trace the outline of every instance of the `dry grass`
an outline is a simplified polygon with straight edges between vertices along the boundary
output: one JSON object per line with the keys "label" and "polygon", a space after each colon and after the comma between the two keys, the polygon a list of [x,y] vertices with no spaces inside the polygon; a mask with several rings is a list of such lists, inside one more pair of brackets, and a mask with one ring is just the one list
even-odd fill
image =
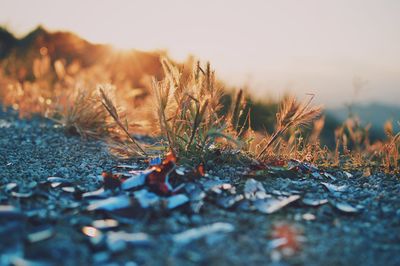
{"label": "dry grass", "polygon": [[[383,156],[382,157],[382,162],[384,166],[386,171],[389,172],[393,170],[398,171],[399,169],[400,147],[400,131],[396,134],[394,134],[392,121],[391,123],[389,121],[385,123],[385,130],[387,137],[387,138],[386,142],[382,145],[381,152]],[[400,122],[397,123],[400,125]]]}
{"label": "dry grass", "polygon": [[289,130],[308,125],[318,118],[321,113],[321,107],[312,107],[310,106],[314,96],[310,96],[309,101],[302,103],[297,102],[295,98],[291,97],[286,97],[282,102],[279,111],[276,115],[277,120],[277,124],[276,129],[271,136],[267,136],[260,145],[260,150],[255,157],[260,160],[266,159],[274,149],[279,143],[280,138]]}
{"label": "dry grass", "polygon": [[232,119],[238,119],[239,106],[235,106],[234,115],[220,114],[223,91],[221,86],[215,79],[215,74],[211,69],[210,64],[207,64],[204,70],[198,63],[189,77],[185,77],[179,69],[167,60],[163,58],[162,63],[165,75],[165,79],[161,81],[153,81],[153,90],[157,105],[157,117],[161,135],[165,137],[169,149],[179,156],[185,158],[190,158],[197,161],[204,160],[213,148],[222,148],[229,144],[236,143],[236,139],[232,133],[228,130],[229,125],[227,121],[232,121]]}
{"label": "dry grass", "polygon": [[57,114],[50,115],[50,117],[54,117],[61,116],[61,118],[52,118],[58,123],[62,125],[66,133],[71,134],[78,134],[85,138],[91,137],[94,138],[100,138],[108,134],[110,127],[109,122],[107,124],[108,114],[104,109],[94,89],[76,89],[72,95],[66,95],[67,99],[61,100],[65,103],[57,105]]}
{"label": "dry grass", "polygon": [[4,107],[10,107],[19,112],[20,117],[28,117],[34,114],[45,114],[54,107],[54,99],[52,94],[42,89],[40,85],[36,83],[28,82],[21,83],[15,80],[10,79],[4,80],[4,78],[1,87],[0,94],[1,100]]}
{"label": "dry grass", "polygon": [[[110,116],[114,123],[112,127],[115,129],[119,136],[118,141],[115,139],[109,139],[109,143],[110,147],[114,154],[118,154],[126,156],[148,156],[145,150],[142,146],[133,136],[129,131],[130,126],[129,125],[128,120],[121,117],[117,109],[115,104],[112,99],[109,95],[110,92],[105,91],[111,89],[109,87],[99,86],[98,90],[101,100],[101,104]],[[120,138],[121,134],[125,136],[125,138]],[[124,141],[128,139],[128,142]]]}
{"label": "dry grass", "polygon": [[387,121],[384,125],[384,129],[386,134],[386,139],[377,141],[372,144],[369,138],[369,132],[371,125],[361,126],[361,122],[357,116],[351,116],[342,125],[335,130],[335,139],[336,145],[335,150],[331,152],[330,161],[332,165],[348,169],[359,168],[372,169],[377,168],[381,168],[386,172],[399,172],[400,144],[400,132],[395,134],[393,130],[393,125],[391,121]]}
{"label": "dry grass", "polygon": [[333,159],[334,157],[334,165],[344,167],[357,167],[366,166],[370,164],[371,160],[367,159],[370,157],[370,153],[376,151],[375,147],[370,146],[369,133],[370,125],[365,126],[361,126],[361,122],[357,116],[351,116],[346,119],[342,125],[335,130],[335,142],[336,144]]}
{"label": "dry grass", "polygon": [[[40,53],[31,66],[18,65],[12,58],[0,64],[0,95],[3,106],[9,106],[17,110],[21,116],[28,116],[36,113],[51,118],[62,125],[67,133],[78,134],[85,138],[100,138],[106,140],[113,154],[122,157],[145,157],[171,150],[182,160],[195,164],[214,159],[222,151],[232,155],[237,152],[264,162],[274,161],[278,158],[289,159],[294,158],[318,164],[347,168],[362,167],[369,168],[380,167],[388,172],[399,171],[400,133],[394,133],[392,123],[385,123],[386,140],[371,143],[369,139],[369,126],[363,127],[357,117],[349,117],[335,132],[336,147],[330,150],[320,145],[320,135],[325,123],[320,107],[311,106],[313,95],[306,102],[299,102],[293,97],[285,97],[282,101],[276,117],[276,128],[270,135],[253,131],[250,124],[252,112],[249,108],[243,91],[239,90],[233,98],[231,106],[224,109],[222,98],[226,91],[222,83],[218,81],[209,64],[202,66],[198,63],[185,68],[171,62],[165,58],[161,59],[163,75],[157,79],[144,74],[136,79],[141,87],[132,86],[126,79],[110,72],[106,66],[97,65],[87,68],[81,68],[78,62],[67,63],[63,60],[52,61],[46,53]],[[152,146],[143,144],[135,137],[134,132],[161,137],[161,141]],[[313,124],[313,130],[307,134],[302,128]],[[96,90],[97,84],[113,83],[113,86],[101,86]],[[32,79],[25,79],[28,71],[33,73]]]}

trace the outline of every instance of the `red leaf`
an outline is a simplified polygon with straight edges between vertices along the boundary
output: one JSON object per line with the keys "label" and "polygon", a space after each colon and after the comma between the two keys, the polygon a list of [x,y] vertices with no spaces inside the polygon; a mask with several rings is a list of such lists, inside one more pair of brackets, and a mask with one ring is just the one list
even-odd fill
{"label": "red leaf", "polygon": [[197,173],[201,176],[205,176],[206,172],[205,173],[205,168],[203,163],[200,163],[197,168]]}
{"label": "red leaf", "polygon": [[103,178],[103,182],[105,189],[109,189],[113,190],[120,187],[122,182],[119,176],[111,174],[113,173],[104,171],[102,173]]}
{"label": "red leaf", "polygon": [[177,162],[177,158],[173,151],[169,151],[166,156],[165,161],[164,159],[163,164],[168,164],[166,163],[170,162],[176,163]]}
{"label": "red leaf", "polygon": [[174,153],[171,150],[166,156],[165,160],[160,165],[152,166],[153,171],[147,176],[146,183],[154,192],[164,195],[168,195],[172,194],[173,189],[169,182],[170,173],[171,174],[175,168],[175,164],[177,159]]}

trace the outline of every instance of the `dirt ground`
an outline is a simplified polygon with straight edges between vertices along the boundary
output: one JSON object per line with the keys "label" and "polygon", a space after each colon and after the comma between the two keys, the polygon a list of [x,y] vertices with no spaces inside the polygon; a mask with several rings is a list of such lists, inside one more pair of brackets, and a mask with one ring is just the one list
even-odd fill
{"label": "dirt ground", "polygon": [[[113,211],[93,211],[88,206],[91,202],[81,197],[83,192],[94,191],[102,187],[102,182],[98,177],[104,170],[108,170],[121,163],[111,157],[102,142],[82,140],[78,137],[66,136],[61,128],[49,121],[37,117],[27,120],[18,119],[15,112],[0,112],[0,264],[6,265],[234,265],[400,265],[400,177],[374,173],[368,177],[362,177],[363,168],[347,172],[336,170],[328,171],[331,176],[278,172],[255,176],[250,183],[246,173],[246,167],[215,165],[207,176],[189,184],[195,188],[201,188],[202,197],[194,197],[190,189],[185,190],[190,202],[169,210],[159,209],[144,210],[140,208],[130,209],[128,218]],[[268,214],[264,200],[254,201],[241,197],[251,182],[262,186],[260,194],[279,199],[295,199],[290,204]],[[108,218],[119,223],[96,231],[98,235],[101,230],[102,237],[95,237],[90,229],[94,230],[93,221]],[[68,180],[68,185],[53,184],[48,182],[48,177],[60,177]],[[141,162],[129,161],[124,163],[143,169],[147,167]],[[201,207],[198,212],[194,210],[193,199],[198,200]],[[116,192],[109,197],[135,193]],[[117,238],[125,232],[132,233],[129,237]],[[227,199],[231,199],[240,195],[231,205]],[[230,188],[221,187],[214,184],[224,184]],[[279,244],[282,238],[290,241]]]}

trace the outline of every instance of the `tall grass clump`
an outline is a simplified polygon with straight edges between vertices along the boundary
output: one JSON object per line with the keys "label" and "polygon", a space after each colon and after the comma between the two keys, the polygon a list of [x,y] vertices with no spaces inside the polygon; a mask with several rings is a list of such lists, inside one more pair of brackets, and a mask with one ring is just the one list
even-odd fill
{"label": "tall grass clump", "polygon": [[[382,163],[386,172],[394,171],[399,172],[400,147],[400,131],[396,134],[394,133],[393,128],[393,123],[389,121],[387,122],[386,122],[384,127],[387,137],[386,141],[382,146],[381,150],[382,158]],[[400,125],[400,122],[397,123]]]}
{"label": "tall grass clump", "polygon": [[82,136],[84,138],[101,138],[108,134],[111,125],[107,123],[108,113],[104,109],[95,90],[93,89],[88,89],[78,88],[72,93],[68,93],[59,99],[59,102],[53,113],[49,114],[50,117],[62,126],[67,134],[78,135]]}
{"label": "tall grass clump", "polygon": [[114,101],[110,95],[112,88],[109,86],[99,86],[98,91],[100,98],[101,105],[102,105],[110,117],[110,121],[108,121],[111,133],[107,139],[111,153],[119,157],[123,157],[127,158],[132,157],[140,157],[147,156],[147,152],[145,151],[145,147],[134,137],[129,128],[136,125],[134,124],[130,124],[126,118],[124,112],[118,110]]}
{"label": "tall grass clump", "polygon": [[283,99],[278,112],[276,115],[276,129],[270,136],[266,136],[259,144],[259,148],[256,154],[256,158],[259,160],[264,160],[268,158],[279,146],[281,138],[290,130],[294,130],[301,127],[307,126],[310,124],[320,116],[322,108],[318,106],[316,107],[310,106],[313,99],[313,95],[305,102],[298,102],[294,97],[288,96]]}
{"label": "tall grass clump", "polygon": [[223,95],[223,87],[216,81],[214,71],[211,70],[210,63],[203,69],[198,62],[190,75],[182,75],[183,72],[164,58],[161,62],[166,77],[160,81],[153,80],[153,89],[156,102],[156,114],[159,125],[161,135],[165,138],[168,148],[183,158],[187,158],[192,161],[203,161],[211,154],[213,150],[226,148],[238,144],[238,139],[235,133],[239,126],[238,121],[241,115],[241,107],[240,103],[234,103],[237,105],[233,109],[233,113],[222,114],[221,109],[222,108],[221,99]]}

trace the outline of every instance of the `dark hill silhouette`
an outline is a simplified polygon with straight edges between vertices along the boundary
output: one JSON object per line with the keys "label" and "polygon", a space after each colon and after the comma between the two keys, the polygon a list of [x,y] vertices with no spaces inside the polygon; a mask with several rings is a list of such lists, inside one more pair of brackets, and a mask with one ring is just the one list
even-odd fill
{"label": "dark hill silhouette", "polygon": [[142,78],[147,75],[154,76],[158,78],[162,78],[162,68],[160,62],[160,56],[167,56],[164,51],[148,52],[133,50],[124,53],[114,50],[110,45],[94,44],[89,42],[70,32],[56,31],[58,32],[50,32],[40,26],[25,36],[19,39],[14,37],[14,35],[3,28],[0,28],[0,60],[12,59],[14,65],[26,67],[26,79],[33,79],[32,66],[35,58],[40,58],[44,52],[50,57],[52,63],[60,59],[67,65],[73,62],[78,62],[82,68],[87,68],[96,65],[103,66],[111,75],[111,77],[128,79],[133,87],[142,87]]}
{"label": "dark hill silhouette", "polygon": [[396,122],[400,121],[400,107],[398,106],[390,105],[382,103],[374,102],[376,103],[362,104],[355,104],[352,106],[344,106],[326,110],[327,113],[339,121],[344,121],[348,116],[353,115],[359,117],[362,125],[371,124],[371,133],[370,131],[371,140],[382,139],[385,137],[384,129],[383,127],[385,122],[389,120],[393,122],[393,126],[394,132],[398,132],[400,129],[400,125]]}
{"label": "dark hill silhouette", "polygon": [[42,47],[46,47],[48,53],[52,60],[65,59],[69,63],[73,60],[80,60],[82,67],[87,67],[95,63],[104,59],[112,50],[110,46],[92,44],[72,33],[68,32],[58,32],[50,33],[40,26],[18,41],[17,52],[20,56],[29,56],[30,53],[37,54]]}
{"label": "dark hill silhouette", "polygon": [[11,52],[11,50],[17,46],[17,40],[13,35],[5,29],[0,27],[0,59],[3,59],[8,56]]}

